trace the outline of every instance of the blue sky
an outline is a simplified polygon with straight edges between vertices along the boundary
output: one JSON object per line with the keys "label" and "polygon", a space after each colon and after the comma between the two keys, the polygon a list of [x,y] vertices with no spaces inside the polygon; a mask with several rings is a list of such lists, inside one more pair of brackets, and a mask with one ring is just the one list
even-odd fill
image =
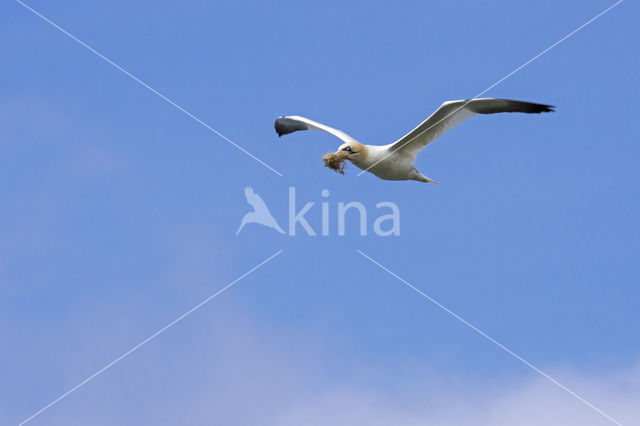
{"label": "blue sky", "polygon": [[[276,175],[14,2],[0,4],[2,71],[0,86],[0,332],[0,424],[16,424],[281,248],[281,255],[36,418],[29,424],[456,424],[474,422],[486,424],[613,424],[357,254],[358,248],[625,424],[638,422],[637,399],[640,394],[639,277],[637,254],[640,247],[638,146],[634,124],[638,94],[637,5],[628,0],[485,94],[556,105],[556,114],[487,116],[469,120],[427,147],[418,158],[417,168],[444,185],[383,181],[349,166],[344,177],[322,167],[321,154],[336,149],[340,141],[325,133],[298,133],[278,139],[272,127],[275,117],[287,114],[303,115],[341,129],[365,143],[388,144],[418,124],[445,100],[471,98],[612,4],[608,1],[558,2],[297,2],[42,2],[27,3],[282,173]],[[328,188],[332,227],[329,237],[287,236],[253,224],[234,235],[247,208],[243,187],[253,186],[282,225],[287,224],[288,188],[294,186],[299,202],[316,202],[307,218],[319,230],[321,191]],[[400,237],[359,236],[355,225],[339,238],[335,224],[339,202],[359,201],[369,208],[371,229],[378,201],[394,201],[402,211]]]}

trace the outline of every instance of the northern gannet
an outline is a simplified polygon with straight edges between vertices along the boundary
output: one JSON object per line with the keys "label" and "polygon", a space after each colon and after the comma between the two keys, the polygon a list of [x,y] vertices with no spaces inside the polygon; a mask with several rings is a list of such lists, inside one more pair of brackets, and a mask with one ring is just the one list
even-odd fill
{"label": "northern gannet", "polygon": [[277,119],[274,125],[275,129],[279,136],[302,130],[320,130],[330,133],[344,141],[335,154],[340,154],[362,170],[371,172],[378,177],[385,180],[413,180],[424,182],[438,183],[419,172],[414,165],[418,153],[428,144],[452,128],[471,117],[480,114],[490,114],[506,112],[536,113],[547,112],[553,112],[553,106],[522,101],[491,98],[476,98],[478,99],[448,101],[443,103],[435,112],[413,130],[395,142],[387,145],[364,145],[344,132],[300,116],[284,116]]}

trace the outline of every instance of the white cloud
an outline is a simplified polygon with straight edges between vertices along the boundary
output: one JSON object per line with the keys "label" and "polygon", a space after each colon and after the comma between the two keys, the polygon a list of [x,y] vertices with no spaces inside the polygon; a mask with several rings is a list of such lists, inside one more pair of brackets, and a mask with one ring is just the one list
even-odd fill
{"label": "white cloud", "polygon": [[[339,352],[329,340],[311,333],[278,329],[247,319],[251,316],[238,306],[217,300],[146,346],[42,415],[43,424],[124,424],[204,424],[286,426],[347,425],[351,426],[424,425],[603,425],[614,424],[554,384],[522,366],[523,376],[506,378],[502,376],[486,379],[454,377],[417,368],[414,377],[393,377],[395,367],[391,362],[387,371],[371,371],[365,359],[338,360],[341,365],[353,368],[344,375],[333,370]],[[565,368],[551,368],[549,374],[625,425],[640,424],[640,364],[625,369],[588,374]],[[92,352],[92,346],[82,350]]]}
{"label": "white cloud", "polygon": [[[600,425],[615,424],[544,378],[533,376],[518,382],[487,385],[480,383],[449,382],[443,377],[436,378],[424,376],[421,385],[414,384],[398,392],[354,386],[335,386],[328,384],[317,392],[298,399],[280,412],[272,425],[369,425],[497,425]],[[576,391],[599,408],[625,425],[640,424],[640,367],[621,372],[590,377],[578,374],[554,372]]]}
{"label": "white cloud", "polygon": [[[63,425],[71,424],[100,425],[122,424],[185,425],[217,424],[228,425],[293,426],[347,425],[351,426],[424,425],[605,425],[614,424],[569,394],[523,365],[521,374],[509,377],[502,371],[499,377],[472,378],[431,371],[427,364],[400,367],[392,352],[388,356],[388,367],[381,368],[368,360],[345,356],[342,347],[349,343],[333,341],[331,336],[317,334],[318,330],[271,324],[252,317],[251,310],[239,305],[235,288],[194,313],[34,419],[32,424]],[[0,422],[17,423],[209,295],[211,290],[200,284],[174,301],[133,292],[127,294],[125,307],[121,300],[104,301],[103,305],[82,306],[42,332],[42,321],[32,318],[32,332],[25,332],[26,324],[0,338],[4,346],[14,348],[2,356],[7,373],[0,387]],[[539,367],[625,425],[640,425],[640,364],[612,371],[603,370],[589,374],[567,368]],[[237,285],[257,285],[257,276]],[[186,263],[190,268],[200,265],[198,258]],[[13,365],[23,366],[14,372]]]}

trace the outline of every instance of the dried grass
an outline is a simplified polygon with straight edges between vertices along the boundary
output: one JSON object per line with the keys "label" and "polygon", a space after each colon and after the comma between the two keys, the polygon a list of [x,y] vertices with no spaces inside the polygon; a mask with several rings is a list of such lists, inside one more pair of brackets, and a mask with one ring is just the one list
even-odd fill
{"label": "dried grass", "polygon": [[340,151],[337,153],[331,152],[326,154],[322,157],[326,167],[327,167],[341,174],[344,174],[344,168],[346,164],[346,161],[349,156],[349,153],[345,151]]}

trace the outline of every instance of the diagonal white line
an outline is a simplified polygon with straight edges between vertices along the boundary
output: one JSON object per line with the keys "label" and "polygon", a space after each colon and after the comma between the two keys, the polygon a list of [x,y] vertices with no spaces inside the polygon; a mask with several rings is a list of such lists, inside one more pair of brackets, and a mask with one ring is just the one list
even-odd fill
{"label": "diagonal white line", "polygon": [[261,164],[278,175],[283,176],[282,174],[249,152],[191,113],[129,72],[93,48],[65,30],[20,0],[14,0],[18,3],[66,35],[70,38],[90,51],[126,75],[182,112],[235,147]]}
{"label": "diagonal white line", "polygon": [[[604,10],[565,36],[530,59],[472,98],[468,100],[461,106],[453,111],[398,147],[394,148],[394,152],[400,149],[426,132],[450,116],[456,113],[465,107],[470,102],[478,98],[507,79],[549,51],[584,28],[623,2],[625,0],[618,0],[617,2]],[[382,158],[356,175],[359,176],[370,169],[393,153],[391,152]]]}
{"label": "diagonal white line", "polygon": [[512,351],[499,342],[458,315],[437,301],[414,286],[387,268],[358,249],[356,251],[361,255],[394,277],[425,298],[439,307],[458,320],[520,361],[582,402],[602,415],[615,424],[622,426],[622,424],[580,396],[570,389],[563,385],[543,371],[536,367],[528,361]]}
{"label": "diagonal white line", "polygon": [[97,371],[57,398],[21,422],[19,426],[23,425],[31,420],[81,387],[141,347],[195,311],[238,282],[271,260],[283,252],[283,250],[279,250],[274,254],[257,265],[215,293],[205,299],[177,318],[118,357],[102,368]]}

